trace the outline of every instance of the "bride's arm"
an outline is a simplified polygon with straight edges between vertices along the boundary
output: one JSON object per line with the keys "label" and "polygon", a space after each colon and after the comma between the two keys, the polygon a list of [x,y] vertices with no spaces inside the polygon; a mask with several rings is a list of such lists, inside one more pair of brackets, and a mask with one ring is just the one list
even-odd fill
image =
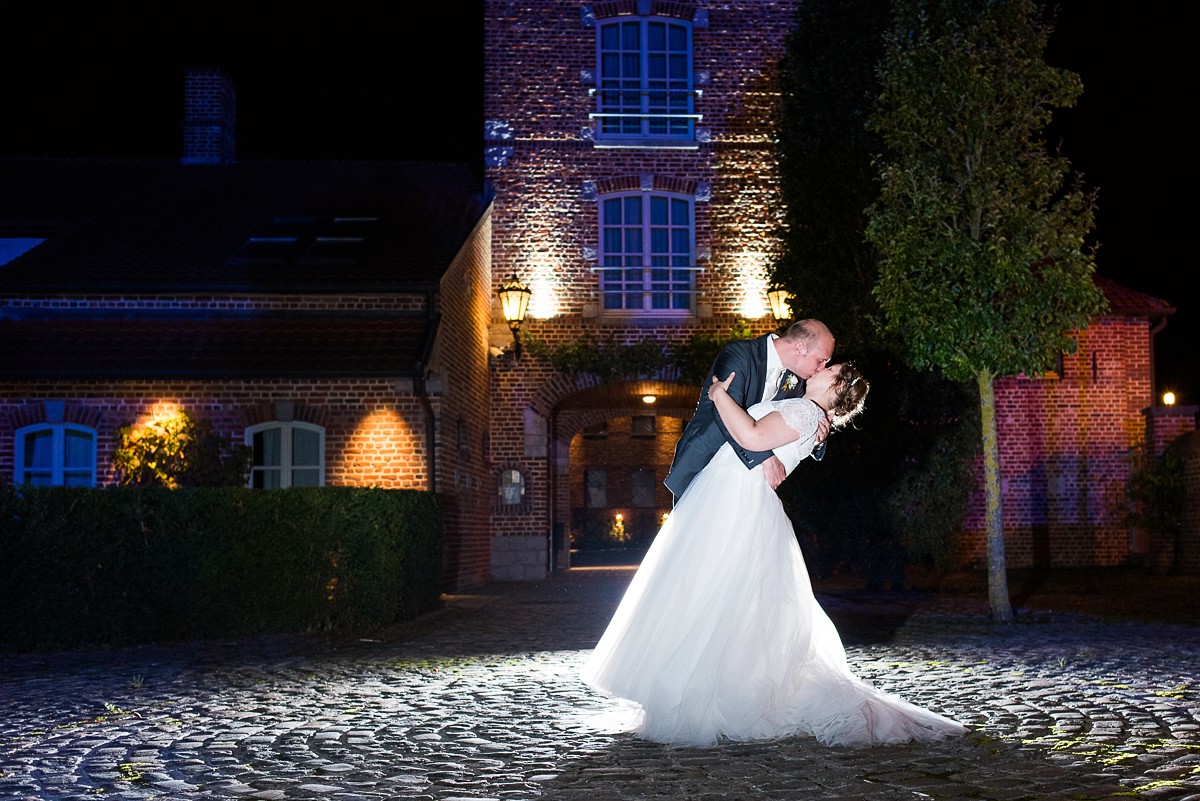
{"label": "bride's arm", "polygon": [[715,375],[709,389],[709,395],[726,427],[735,440],[742,446],[751,450],[762,451],[770,450],[796,440],[799,433],[790,427],[779,412],[773,411],[757,421],[736,403],[726,390],[735,374],[732,373],[722,382]]}

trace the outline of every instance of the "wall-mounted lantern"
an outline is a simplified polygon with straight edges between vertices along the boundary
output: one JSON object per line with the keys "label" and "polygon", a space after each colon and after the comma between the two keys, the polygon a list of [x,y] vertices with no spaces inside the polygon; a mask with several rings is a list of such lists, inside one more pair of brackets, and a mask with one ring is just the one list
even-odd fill
{"label": "wall-mounted lantern", "polygon": [[514,341],[514,350],[516,358],[520,358],[521,352],[521,344],[519,336],[519,330],[526,316],[532,292],[529,288],[520,281],[514,271],[510,278],[501,285],[498,294],[501,300],[503,315],[513,335]]}
{"label": "wall-mounted lantern", "polygon": [[778,283],[774,283],[767,289],[767,296],[773,316],[778,324],[782,325],[790,319],[792,314],[790,306],[792,294]]}

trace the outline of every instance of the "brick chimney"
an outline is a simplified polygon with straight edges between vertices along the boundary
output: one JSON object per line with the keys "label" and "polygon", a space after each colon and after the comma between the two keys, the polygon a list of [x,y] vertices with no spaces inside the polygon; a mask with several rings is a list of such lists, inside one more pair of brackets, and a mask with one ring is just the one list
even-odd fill
{"label": "brick chimney", "polygon": [[236,155],[235,106],[236,97],[233,83],[221,68],[193,68],[185,70],[185,91],[183,121],[183,155],[181,161],[186,164],[208,164],[233,163]]}

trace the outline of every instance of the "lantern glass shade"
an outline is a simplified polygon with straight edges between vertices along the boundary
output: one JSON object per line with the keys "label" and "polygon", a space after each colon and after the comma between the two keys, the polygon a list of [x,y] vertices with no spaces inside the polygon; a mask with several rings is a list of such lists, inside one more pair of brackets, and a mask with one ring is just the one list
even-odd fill
{"label": "lantern glass shade", "polygon": [[515,273],[507,281],[502,284],[498,294],[501,300],[503,315],[509,326],[514,332],[519,328],[526,316],[531,295],[531,290],[518,279]]}
{"label": "lantern glass shade", "polygon": [[791,315],[790,303],[792,294],[778,284],[774,284],[766,291],[772,314],[776,320],[781,322],[785,320],[790,319]]}

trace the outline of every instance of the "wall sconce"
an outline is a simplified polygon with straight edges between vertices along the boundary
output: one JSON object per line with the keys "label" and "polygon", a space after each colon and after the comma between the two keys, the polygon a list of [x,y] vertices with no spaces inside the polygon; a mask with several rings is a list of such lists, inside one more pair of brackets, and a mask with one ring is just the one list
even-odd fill
{"label": "wall sconce", "polygon": [[1162,399],[1163,405],[1167,406],[1171,406],[1175,404],[1176,400],[1176,395],[1172,392],[1168,391],[1163,393]]}
{"label": "wall sconce", "polygon": [[790,302],[793,294],[777,283],[773,283],[767,290],[767,296],[773,317],[781,325],[791,318]]}
{"label": "wall sconce", "polygon": [[655,403],[657,399],[656,395],[651,394],[647,394],[642,396],[641,400],[642,400],[644,404],[650,405]]}
{"label": "wall sconce", "polygon": [[501,285],[498,294],[501,300],[503,315],[508,324],[514,339],[514,349],[516,358],[520,358],[521,352],[521,343],[519,337],[519,330],[526,316],[532,291],[520,281],[514,272],[510,278]]}

